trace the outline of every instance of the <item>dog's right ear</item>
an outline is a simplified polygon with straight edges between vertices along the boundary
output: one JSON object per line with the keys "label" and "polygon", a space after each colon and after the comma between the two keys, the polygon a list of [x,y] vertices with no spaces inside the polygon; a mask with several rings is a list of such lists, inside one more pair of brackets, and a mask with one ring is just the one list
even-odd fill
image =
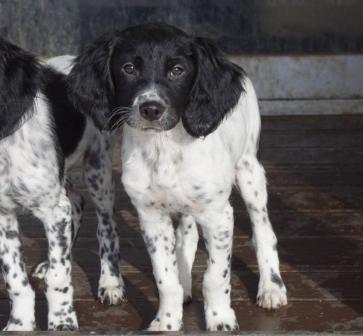
{"label": "dog's right ear", "polygon": [[68,83],[70,95],[77,109],[93,120],[97,128],[103,130],[108,128],[108,120],[107,115],[112,108],[112,104],[114,96],[114,88],[110,68],[110,62],[114,47],[117,43],[119,39],[116,32],[104,34],[100,37],[82,51],[80,55],[75,59],[73,67],[68,77]]}

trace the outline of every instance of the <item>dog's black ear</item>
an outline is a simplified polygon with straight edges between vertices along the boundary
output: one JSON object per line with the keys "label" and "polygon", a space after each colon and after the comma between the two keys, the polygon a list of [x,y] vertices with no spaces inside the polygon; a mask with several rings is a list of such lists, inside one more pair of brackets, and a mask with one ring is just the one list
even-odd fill
{"label": "dog's black ear", "polygon": [[67,81],[68,81],[69,92],[76,107],[85,115],[91,117],[97,127],[101,130],[106,129],[108,125],[107,115],[112,107],[112,103],[114,95],[114,89],[110,67],[110,63],[114,47],[118,40],[117,32],[104,34],[91,44],[85,48],[75,60],[74,64]]}
{"label": "dog's black ear", "polygon": [[193,56],[196,68],[196,74],[194,84],[191,91],[189,104],[182,117],[182,121],[185,128],[189,134],[196,137],[205,136],[214,131],[229,111],[236,105],[243,90],[242,80],[244,76],[244,72],[241,68],[227,60],[221,51],[212,43],[206,39],[200,38],[195,38],[192,43]]}
{"label": "dog's black ear", "polygon": [[0,140],[15,132],[26,120],[31,117],[33,110],[32,108],[35,96],[41,85],[41,70],[39,65],[34,56],[19,48],[0,37]]}

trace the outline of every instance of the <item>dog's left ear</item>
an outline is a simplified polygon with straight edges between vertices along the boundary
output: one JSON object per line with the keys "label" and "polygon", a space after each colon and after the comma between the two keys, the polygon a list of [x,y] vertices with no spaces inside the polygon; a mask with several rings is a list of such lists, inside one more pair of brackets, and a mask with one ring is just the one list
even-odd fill
{"label": "dog's left ear", "polygon": [[184,127],[189,134],[195,137],[206,136],[215,130],[226,115],[236,105],[243,90],[242,82],[244,75],[244,70],[227,60],[223,53],[212,43],[206,39],[200,38],[195,38],[192,43],[192,47],[196,70],[196,77],[190,95],[190,100],[187,108],[182,116],[182,120]]}

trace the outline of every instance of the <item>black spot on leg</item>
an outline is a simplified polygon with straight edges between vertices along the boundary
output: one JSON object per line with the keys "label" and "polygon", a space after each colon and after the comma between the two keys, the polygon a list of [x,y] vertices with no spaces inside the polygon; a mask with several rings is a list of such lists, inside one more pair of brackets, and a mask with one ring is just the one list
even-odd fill
{"label": "black spot on leg", "polygon": [[172,326],[169,324],[167,324],[167,329],[170,330],[172,329]]}
{"label": "black spot on leg", "polygon": [[271,281],[276,284],[281,288],[283,287],[283,282],[280,276],[275,273],[273,269],[271,269]]}
{"label": "black spot on leg", "polygon": [[18,238],[19,235],[17,231],[11,230],[9,230],[5,232],[5,235],[7,239],[13,239]]}

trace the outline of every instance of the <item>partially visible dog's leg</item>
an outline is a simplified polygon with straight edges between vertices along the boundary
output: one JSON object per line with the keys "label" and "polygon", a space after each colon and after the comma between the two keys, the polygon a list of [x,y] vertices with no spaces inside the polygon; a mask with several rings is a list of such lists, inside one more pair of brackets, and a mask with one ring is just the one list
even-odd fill
{"label": "partially visible dog's leg", "polygon": [[35,295],[29,283],[23,258],[21,251],[21,243],[19,238],[18,223],[15,214],[11,213],[2,213],[0,209],[0,251],[2,271],[11,302],[11,310],[9,319],[4,331],[30,331],[35,329],[35,313],[34,309],[35,303]]}
{"label": "partially visible dog's leg", "polygon": [[[74,191],[71,183],[67,181],[67,195],[70,200],[72,208],[72,248],[76,240],[81,224],[83,216],[84,203],[84,199],[82,195]],[[46,273],[48,268],[48,261],[44,261],[37,265],[32,273],[32,277],[40,279],[44,279]]]}
{"label": "partially visible dog's leg", "polygon": [[177,258],[179,273],[179,279],[181,284],[183,288],[184,298],[184,303],[189,303],[192,299],[192,268],[198,244],[199,237],[198,232],[197,226],[194,219],[191,215],[181,215],[177,228],[176,233],[177,240],[176,243],[176,248]]}
{"label": "partially visible dog's leg", "polygon": [[67,195],[71,203],[72,209],[72,246],[73,246],[77,238],[80,227],[82,223],[84,207],[85,205],[85,201],[83,196],[79,193],[74,190],[73,187],[72,183],[68,181],[66,187]]}
{"label": "partially visible dog's leg", "polygon": [[277,250],[277,240],[270,222],[267,210],[267,195],[265,174],[263,168],[254,156],[243,156],[238,163],[236,174],[239,187],[243,198],[245,202],[252,222],[253,238],[253,242],[256,252],[260,276],[257,300],[257,304],[263,308],[272,309],[276,309],[287,303],[286,289],[281,277],[279,269],[279,262]]}
{"label": "partially visible dog's leg", "polygon": [[209,255],[208,262],[208,267],[204,277],[203,285],[204,305],[207,331],[225,331],[238,330],[238,323],[234,311],[231,307],[231,292],[230,277],[233,235],[233,210],[228,202],[222,211],[202,214],[195,219],[202,227],[205,245]]}
{"label": "partially visible dog's leg", "polygon": [[48,303],[48,330],[74,330],[78,329],[78,324],[73,304],[73,288],[71,280],[71,205],[64,188],[62,188],[58,202],[55,207],[45,207],[43,204],[41,208],[32,210],[34,215],[40,219],[44,225],[47,238],[49,243],[48,260],[48,268],[45,277],[45,291]]}
{"label": "partially visible dog's leg", "polygon": [[174,229],[170,217],[154,209],[143,211],[138,210],[142,234],[152,262],[153,271],[159,294],[159,308],[156,316],[149,326],[149,331],[179,331],[182,327],[183,290],[179,282],[176,255],[176,241]]}
{"label": "partially visible dog's leg", "polygon": [[110,305],[116,305],[127,300],[124,287],[124,283],[119,268],[120,253],[119,250],[119,238],[115,222],[113,218],[114,213],[114,185],[112,175],[112,158],[113,142],[111,136],[99,134],[87,151],[84,160],[84,179],[96,208],[98,223],[97,235],[99,243],[101,269],[98,290],[98,297],[101,302]]}

